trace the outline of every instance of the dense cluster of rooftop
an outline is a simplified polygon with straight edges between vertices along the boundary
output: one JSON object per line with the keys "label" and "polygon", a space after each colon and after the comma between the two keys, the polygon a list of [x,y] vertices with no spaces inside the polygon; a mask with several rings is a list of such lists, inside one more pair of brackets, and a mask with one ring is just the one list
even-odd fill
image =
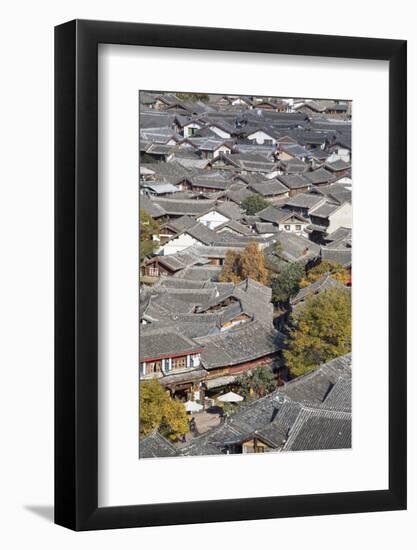
{"label": "dense cluster of rooftop", "polygon": [[[159,224],[155,251],[142,261],[140,299],[140,376],[142,380],[155,378],[175,396],[196,395],[218,388],[227,388],[242,373],[261,366],[271,366],[278,371],[282,368],[281,354],[284,336],[274,327],[270,288],[250,279],[235,284],[218,282],[228,250],[242,251],[249,242],[256,242],[267,258],[270,269],[294,262],[305,265],[326,259],[348,267],[351,263],[351,102],[232,96],[213,96],[180,98],[176,94],[141,93],[140,97],[140,207]],[[156,432],[141,442],[141,457],[240,452],[249,440],[256,448],[264,446],[269,450],[292,450],[312,448],[350,447],[350,356],[321,367],[315,373],[287,383],[268,396],[243,409],[230,420],[179,450]],[[310,295],[339,283],[325,276],[291,299],[294,308]],[[245,206],[250,197],[261,197],[265,202],[261,210],[249,214]],[[325,440],[311,436],[319,425],[326,428]],[[279,242],[279,258],[275,252]]]}
{"label": "dense cluster of rooftop", "polygon": [[235,454],[243,452],[256,452],[342,449],[351,448],[351,358],[349,354],[322,365],[313,372],[293,380],[266,396],[242,408],[233,416],[216,428],[195,438],[180,448],[176,447],[156,431],[142,439],[140,447],[141,457],[160,457],[229,454]]}

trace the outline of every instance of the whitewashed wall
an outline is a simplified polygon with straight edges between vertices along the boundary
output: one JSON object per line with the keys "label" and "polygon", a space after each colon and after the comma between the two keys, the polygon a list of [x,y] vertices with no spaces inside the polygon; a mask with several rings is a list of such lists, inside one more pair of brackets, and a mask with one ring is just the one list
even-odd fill
{"label": "whitewashed wall", "polygon": [[193,237],[187,234],[181,234],[181,235],[169,241],[164,245],[157,250],[157,254],[162,255],[169,255],[177,253],[182,251],[191,246],[197,242]]}
{"label": "whitewashed wall", "polygon": [[253,133],[248,135],[248,139],[251,140],[255,140],[258,145],[264,144],[266,140],[268,143],[268,140],[272,141],[272,145],[277,143],[276,139],[266,133],[262,131],[257,131]]}
{"label": "whitewashed wall", "polygon": [[335,213],[330,216],[330,223],[328,229],[328,234],[334,231],[340,227],[345,227],[352,228],[352,207],[350,203],[344,203]]}
{"label": "whitewashed wall", "polygon": [[203,224],[211,229],[215,229],[215,228],[229,220],[229,218],[214,210],[213,210],[197,218],[197,220]]}

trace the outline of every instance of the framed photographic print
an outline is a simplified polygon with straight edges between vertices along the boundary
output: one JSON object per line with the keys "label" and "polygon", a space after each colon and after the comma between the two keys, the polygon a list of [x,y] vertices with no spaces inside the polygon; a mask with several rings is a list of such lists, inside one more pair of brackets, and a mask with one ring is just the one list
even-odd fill
{"label": "framed photographic print", "polygon": [[56,358],[55,365],[55,523],[76,530],[85,530],[405,509],[406,505],[406,41],[93,21],[70,21],[55,29]]}

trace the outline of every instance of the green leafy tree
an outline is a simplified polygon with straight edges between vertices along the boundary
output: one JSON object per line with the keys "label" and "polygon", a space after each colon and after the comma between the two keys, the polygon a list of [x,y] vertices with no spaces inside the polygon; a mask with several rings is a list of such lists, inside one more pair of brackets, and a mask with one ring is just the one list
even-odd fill
{"label": "green leafy tree", "polygon": [[264,199],[261,195],[257,194],[253,194],[245,198],[242,202],[242,207],[248,215],[253,215],[271,205],[270,203]]}
{"label": "green leafy tree", "polygon": [[156,379],[146,381],[141,381],[140,386],[140,434],[145,436],[156,429],[163,429],[168,435],[170,439],[175,440],[187,433],[189,429],[187,417],[185,409],[182,403],[171,398],[165,389],[159,383]]}
{"label": "green leafy tree", "polygon": [[281,242],[279,241],[277,241],[271,245],[270,246],[270,252],[274,255],[278,257],[281,257],[283,252],[283,247]]}
{"label": "green leafy tree", "polygon": [[273,278],[271,288],[272,286],[272,297],[274,302],[278,305],[286,304],[292,296],[296,295],[300,288],[300,282],[305,273],[303,266],[296,263],[289,263]]}
{"label": "green leafy tree", "polygon": [[237,413],[242,407],[241,403],[230,403],[226,402],[221,404],[221,408],[223,409],[223,413],[225,417],[230,417]]}
{"label": "green leafy tree", "polygon": [[264,396],[271,392],[276,388],[277,384],[276,378],[271,367],[264,366],[266,367],[259,367],[243,374],[239,380],[241,390],[239,391],[246,399],[259,398]]}
{"label": "green leafy tree", "polygon": [[140,261],[142,262],[144,258],[152,254],[159,245],[158,241],[153,240],[153,235],[159,235],[159,223],[148,214],[144,209],[140,209]]}
{"label": "green leafy tree", "polygon": [[343,284],[347,285],[350,281],[351,276],[349,270],[342,266],[342,265],[332,261],[324,260],[309,270],[306,275],[300,282],[300,287],[302,288],[310,284],[315,282],[319,279],[324,275],[328,274]]}
{"label": "green leafy tree", "polygon": [[351,295],[348,289],[333,288],[307,298],[306,303],[298,307],[291,317],[292,325],[289,330],[289,336],[287,342],[287,348],[284,352],[286,363],[292,376],[298,376],[313,370],[321,364],[351,351]]}
{"label": "green leafy tree", "polygon": [[264,249],[263,252],[265,260],[265,264],[267,268],[270,272],[275,274],[277,273],[279,274],[287,264],[287,261],[282,257],[283,249],[281,241],[276,241]]}
{"label": "green leafy tree", "polygon": [[256,242],[251,242],[246,245],[243,251],[239,252],[235,250],[231,250],[227,252],[224,265],[219,277],[219,282],[232,282],[236,284],[248,278],[250,278],[264,285],[268,284],[268,272],[265,266],[264,257]]}

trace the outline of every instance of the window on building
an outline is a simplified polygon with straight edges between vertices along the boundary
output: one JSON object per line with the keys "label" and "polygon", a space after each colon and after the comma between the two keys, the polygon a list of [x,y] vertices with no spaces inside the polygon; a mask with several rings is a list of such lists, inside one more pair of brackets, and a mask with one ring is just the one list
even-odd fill
{"label": "window on building", "polygon": [[195,355],[191,355],[190,360],[190,365],[191,367],[195,367],[200,365],[200,355],[198,354],[193,354]]}
{"label": "window on building", "polygon": [[296,223],[295,229],[298,231],[302,230],[301,229],[301,225],[297,224]]}
{"label": "window on building", "polygon": [[182,369],[186,368],[186,356],[182,356],[184,357],[180,357],[172,358],[172,369]]}
{"label": "window on building", "polygon": [[149,276],[151,276],[158,277],[159,273],[158,267],[152,266],[150,266],[149,269]]}
{"label": "window on building", "polygon": [[153,374],[160,372],[161,366],[161,361],[152,361],[148,362],[144,362],[140,364],[140,374],[141,376],[145,376]]}
{"label": "window on building", "polygon": [[291,227],[290,225],[284,225],[284,229],[287,231],[290,231]]}

